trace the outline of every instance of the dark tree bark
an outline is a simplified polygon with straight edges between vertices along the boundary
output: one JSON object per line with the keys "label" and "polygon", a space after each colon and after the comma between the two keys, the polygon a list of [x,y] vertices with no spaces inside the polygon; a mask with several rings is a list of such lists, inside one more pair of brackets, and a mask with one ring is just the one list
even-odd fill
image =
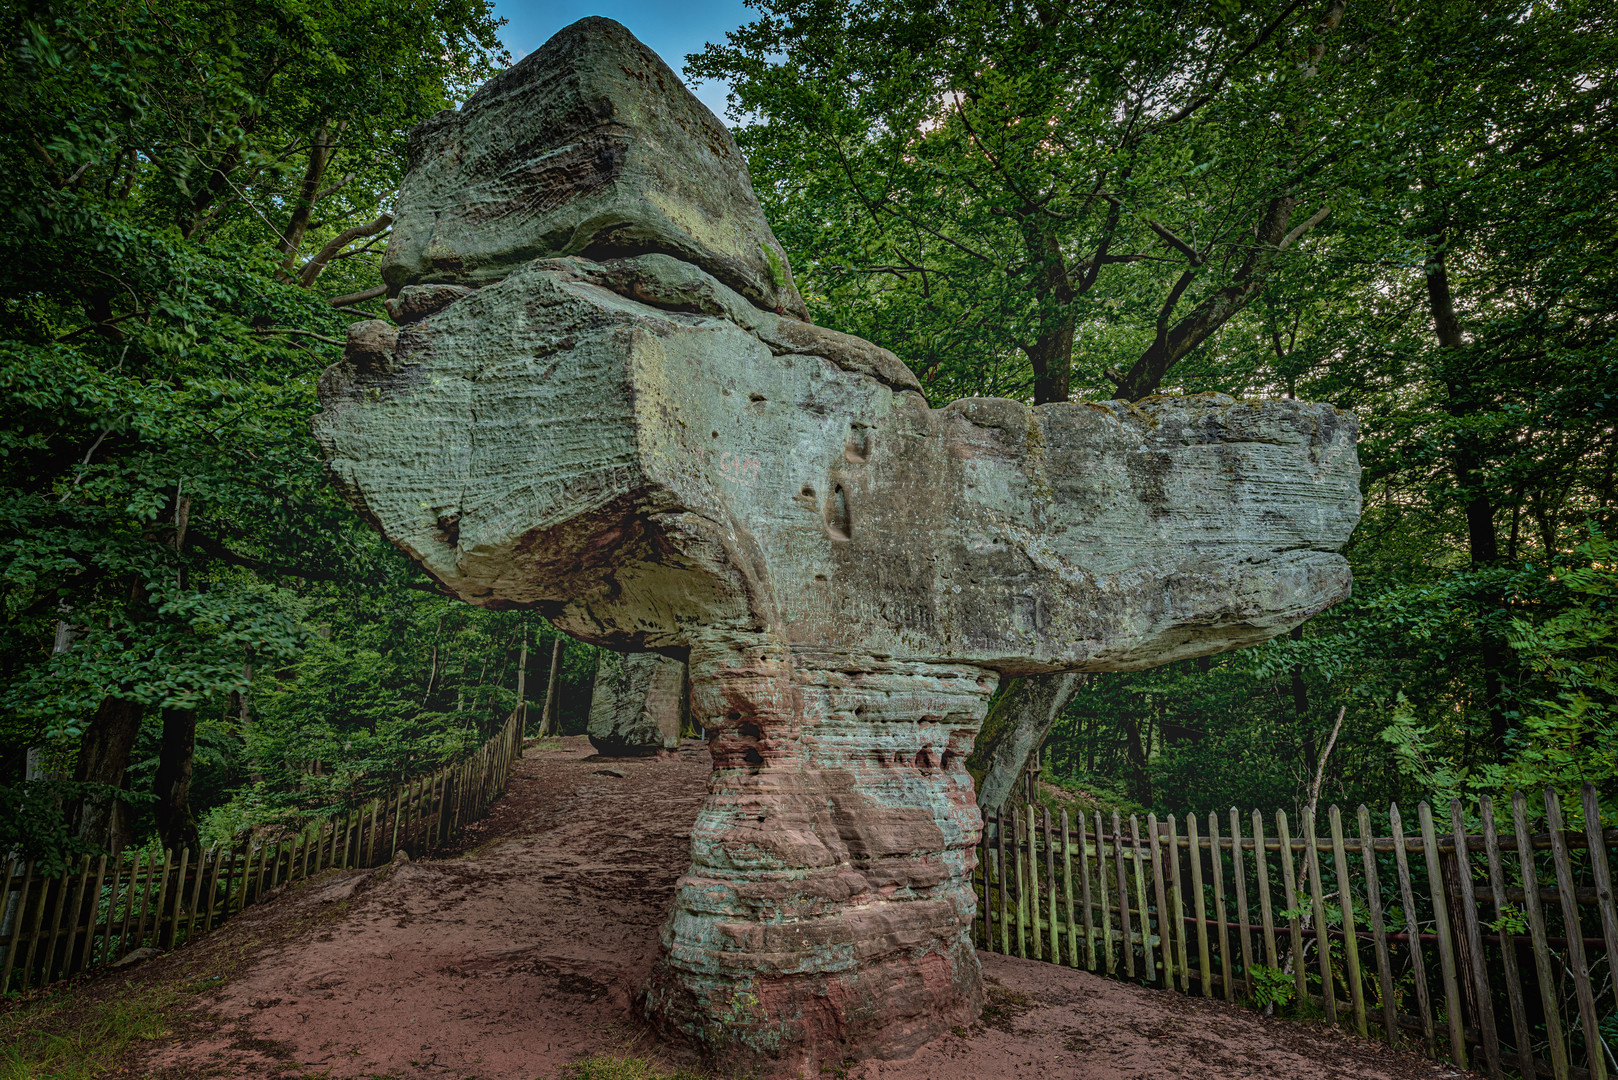
{"label": "dark tree bark", "polygon": [[[81,782],[101,784],[122,789],[130,753],[141,723],[143,706],[128,700],[109,696],[103,700],[90,724],[81,737],[74,779]],[[115,796],[79,799],[72,815],[71,828],[79,839],[111,854],[120,852],[130,838],[130,825],[127,805]]]}
{"label": "dark tree bark", "polygon": [[157,799],[154,809],[158,831],[165,847],[177,852],[185,848],[196,849],[198,841],[197,827],[189,805],[189,795],[193,773],[196,714],[195,709],[162,709],[163,729],[158,766],[154,779],[154,789]]}
{"label": "dark tree bark", "polygon": [[[1457,437],[1454,458],[1456,481],[1462,496],[1471,562],[1476,569],[1499,563],[1500,557],[1494,505],[1487,489],[1484,467],[1486,452],[1477,437],[1463,430]],[[1430,312],[1440,349],[1458,355],[1465,351],[1465,340],[1447,274],[1446,250],[1448,235],[1442,227],[1434,232],[1425,269]],[[1509,726],[1505,711],[1502,672],[1510,661],[1509,645],[1486,627],[1481,632],[1480,660],[1483,666],[1484,708],[1490,726],[1490,740],[1497,761],[1505,758]],[[1446,377],[1447,411],[1457,419],[1474,411],[1477,404],[1463,363],[1455,362]],[[1478,597],[1481,606],[1499,608],[1505,605],[1505,596],[1492,591]]]}
{"label": "dark tree bark", "polygon": [[322,179],[335,149],[330,134],[330,125],[323,121],[312,137],[305,173],[294,201],[287,226],[278,244],[278,249],[285,255],[284,266],[288,271],[293,269],[307,229]]}
{"label": "dark tree bark", "polygon": [[1153,805],[1153,795],[1146,748],[1143,742],[1140,723],[1131,717],[1126,717],[1123,721],[1126,738],[1126,754],[1131,777],[1132,795],[1136,801],[1147,806]]}
{"label": "dark tree bark", "polygon": [[1049,316],[1033,344],[1023,347],[1034,375],[1034,404],[1067,401],[1070,395],[1071,357],[1075,331],[1075,321],[1072,308],[1077,292],[1054,232],[1040,227],[1040,220],[1036,213],[1025,220],[1024,235],[1029,255],[1037,267],[1035,292],[1042,310],[1056,304],[1056,311]]}

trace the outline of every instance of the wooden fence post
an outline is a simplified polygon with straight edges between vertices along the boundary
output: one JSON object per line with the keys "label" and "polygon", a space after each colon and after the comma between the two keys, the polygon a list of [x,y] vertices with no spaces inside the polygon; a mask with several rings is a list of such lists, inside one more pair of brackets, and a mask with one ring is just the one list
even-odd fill
{"label": "wooden fence post", "polygon": [[1436,833],[1430,808],[1424,800],[1417,805],[1425,862],[1428,873],[1430,899],[1433,905],[1447,1012],[1449,1017],[1450,1042],[1453,1060],[1464,1069],[1467,1065],[1467,1053],[1455,958],[1450,933],[1451,926],[1436,839]]}
{"label": "wooden fence post", "polygon": [[1359,956],[1354,906],[1340,808],[1334,804],[1329,809],[1329,825],[1334,851],[1334,866],[1338,879],[1339,900],[1343,919],[1346,969],[1356,1030],[1363,1037],[1368,1034],[1366,1013]]}
{"label": "wooden fence post", "polygon": [[1399,807],[1394,802],[1389,809],[1390,825],[1395,845],[1396,865],[1399,878],[1408,943],[1411,955],[1415,985],[1427,1056],[1437,1056],[1436,1030],[1428,985],[1426,964],[1421,945],[1420,925],[1408,863],[1408,856]]}
{"label": "wooden fence post", "polygon": [[1582,927],[1577,907],[1576,890],[1571,871],[1559,798],[1553,788],[1544,791],[1548,828],[1550,832],[1554,869],[1564,917],[1567,944],[1566,963],[1572,976],[1587,1050],[1587,1068],[1594,1080],[1604,1080],[1607,1073],[1599,1022],[1595,1009],[1589,969],[1583,945]]}
{"label": "wooden fence post", "polygon": [[1480,798],[1479,805],[1492,898],[1496,918],[1501,924],[1502,962],[1513,1026],[1513,1035],[1519,1067],[1524,1077],[1533,1078],[1535,1074],[1532,1040],[1526,1013],[1526,1005],[1517,964],[1516,938],[1504,924],[1506,909],[1505,881],[1491,798],[1486,795]]}
{"label": "wooden fence post", "polygon": [[1502,1080],[1498,1040],[1494,1019],[1493,1001],[1487,976],[1466,835],[1466,829],[1462,806],[1459,798],[1452,798],[1450,808],[1455,854],[1452,864],[1455,870],[1455,885],[1460,895],[1462,920],[1476,1001],[1475,1013],[1482,1041],[1487,1069],[1492,1080]]}
{"label": "wooden fence post", "polygon": [[1304,939],[1300,912],[1301,908],[1296,885],[1296,865],[1294,861],[1288,819],[1285,810],[1279,810],[1276,814],[1278,832],[1282,859],[1284,897],[1289,918],[1289,932],[1296,998],[1300,1006],[1307,1006],[1309,999],[1307,989],[1307,971],[1304,953]]}
{"label": "wooden fence post", "polygon": [[1301,824],[1304,830],[1307,880],[1310,893],[1311,910],[1315,928],[1318,965],[1322,984],[1321,991],[1328,1024],[1337,1024],[1337,1014],[1334,981],[1331,968],[1328,930],[1324,906],[1318,851],[1317,825],[1312,809],[1305,807]]}
{"label": "wooden fence post", "polygon": [[1524,901],[1536,965],[1536,973],[1552,1059],[1554,1080],[1568,1080],[1570,1073],[1570,1059],[1561,1023],[1556,984],[1546,932],[1537,869],[1534,862],[1531,836],[1528,830],[1526,812],[1526,794],[1520,789],[1514,792],[1512,801],[1514,826],[1524,892]]}
{"label": "wooden fence post", "polygon": [[1378,987],[1387,1041],[1391,1047],[1398,1048],[1400,1041],[1388,946],[1370,815],[1367,807],[1362,803],[1356,811],[1366,889],[1372,929],[1378,978]]}
{"label": "wooden fence post", "polygon": [[1252,938],[1250,928],[1250,916],[1246,886],[1245,869],[1242,851],[1243,843],[1238,809],[1233,805],[1229,812],[1229,817],[1234,873],[1234,889],[1236,897],[1243,977],[1248,996],[1252,997],[1254,991]]}
{"label": "wooden fence post", "polygon": [[[1151,846],[1151,862],[1155,899],[1157,904],[1159,935],[1159,956],[1162,969],[1161,986],[1165,989],[1174,989],[1174,969],[1171,909],[1168,902],[1160,842],[1160,828],[1155,813],[1148,813],[1148,830]],[[1069,895],[1070,919],[1071,915],[1071,889]],[[1171,847],[1171,856],[1177,854]]]}
{"label": "wooden fence post", "polygon": [[1196,814],[1190,812],[1186,819],[1188,837],[1193,897],[1193,908],[1197,938],[1201,997],[1213,998],[1210,955],[1207,929],[1206,906],[1203,888],[1199,839]]}
{"label": "wooden fence post", "polygon": [[1215,919],[1219,938],[1218,947],[1223,994],[1227,1002],[1235,1002],[1234,979],[1229,947],[1229,927],[1226,917],[1226,912],[1220,831],[1217,812],[1210,811],[1208,817],[1209,838]]}

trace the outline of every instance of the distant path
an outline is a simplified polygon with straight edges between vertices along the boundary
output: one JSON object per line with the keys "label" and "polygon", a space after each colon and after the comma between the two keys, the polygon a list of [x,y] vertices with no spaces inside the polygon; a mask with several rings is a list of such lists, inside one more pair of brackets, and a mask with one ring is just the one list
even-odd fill
{"label": "distant path", "polygon": [[[587,740],[570,737],[558,749],[529,749],[506,795],[467,840],[474,853],[423,860],[382,871],[335,872],[241,917],[199,945],[183,969],[225,971],[223,989],[208,995],[132,1073],[163,1078],[298,1076],[550,1080],[570,1061],[600,1052],[646,1053],[650,1045],[632,1018],[632,999],[651,965],[675,881],[689,863],[689,827],[706,792],[707,750],[692,741],[673,760],[591,761]],[[867,1062],[848,1071],[856,1080],[1111,1080],[1115,1078],[1407,1080],[1456,1074],[1313,1025],[1290,1024],[1041,963],[982,955],[993,1009],[965,1038],[947,1034],[906,1062]],[[152,966],[181,969],[185,950]]]}

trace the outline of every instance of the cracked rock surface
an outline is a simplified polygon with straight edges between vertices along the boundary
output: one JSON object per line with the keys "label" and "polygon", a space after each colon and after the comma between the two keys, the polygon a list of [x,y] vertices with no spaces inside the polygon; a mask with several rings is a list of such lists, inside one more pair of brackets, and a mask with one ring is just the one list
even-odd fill
{"label": "cracked rock surface", "polygon": [[[974,398],[931,409],[900,359],[871,343],[813,326],[683,240],[658,240],[667,218],[644,212],[641,251],[538,252],[496,215],[479,218],[490,175],[476,143],[534,129],[524,154],[549,153],[533,120],[567,95],[572,74],[523,62],[468,102],[454,149],[415,157],[405,191],[432,189],[438,216],[475,239],[482,269],[452,281],[411,253],[420,233],[395,233],[388,255],[398,338],[360,323],[343,361],[324,375],[315,429],[334,477],[359,510],[448,589],[472,604],[535,608],[571,635],[613,648],[689,656],[691,713],[709,732],[714,771],[644,1003],[662,1031],[694,1041],[733,1066],[808,1074],[850,1058],[901,1056],[980,1011],[983,989],[969,937],[975,847],[981,826],[964,760],[1001,677],[1044,672],[1132,670],[1265,641],[1347,596],[1352,581],[1340,552],[1360,514],[1355,419],[1325,404],[1201,397],[1027,405]],[[617,61],[637,55],[618,25],[590,19],[559,34],[582,80],[610,75],[647,94],[661,75]],[[628,146],[658,147],[667,120],[650,110],[621,129]]]}

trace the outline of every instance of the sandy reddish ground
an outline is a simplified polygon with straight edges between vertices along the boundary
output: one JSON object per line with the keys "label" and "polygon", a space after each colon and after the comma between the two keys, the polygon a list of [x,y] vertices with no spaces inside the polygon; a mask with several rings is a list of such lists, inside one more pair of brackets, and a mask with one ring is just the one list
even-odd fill
{"label": "sandy reddish ground", "polygon": [[[466,839],[467,849],[375,871],[333,872],[247,913],[195,947],[149,963],[154,974],[214,970],[222,988],[200,996],[167,1038],[144,1049],[125,1075],[170,1078],[212,1077],[455,1078],[474,1080],[552,1080],[581,1057],[604,1052],[651,1054],[673,1064],[692,1064],[680,1049],[655,1046],[633,1019],[632,1000],[655,955],[659,925],[688,857],[688,829],[705,791],[709,760],[701,744],[688,744],[674,760],[594,761],[581,737],[528,751],[506,796]],[[852,1064],[845,1075],[856,1080],[972,1080],[1154,1077],[1391,1080],[1458,1075],[1428,1061],[1318,1026],[1291,1023],[1042,963],[981,954],[991,1002],[983,1023],[932,1042],[907,1061]]]}

